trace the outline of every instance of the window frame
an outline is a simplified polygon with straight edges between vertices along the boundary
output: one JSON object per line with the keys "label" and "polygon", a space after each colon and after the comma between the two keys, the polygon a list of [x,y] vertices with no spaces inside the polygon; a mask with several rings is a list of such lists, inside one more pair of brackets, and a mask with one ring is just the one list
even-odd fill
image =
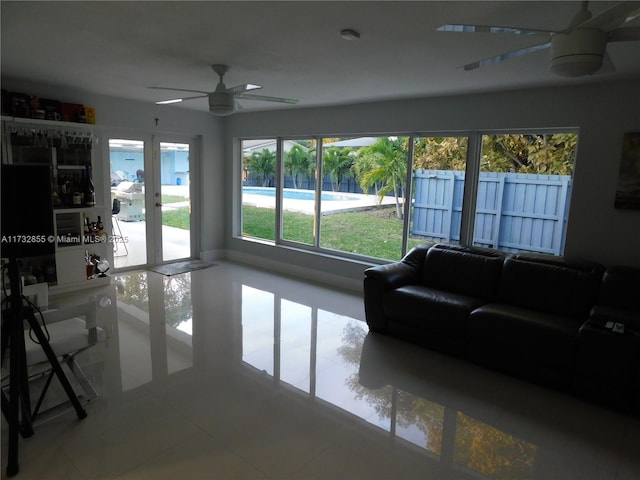
{"label": "window frame", "polygon": [[[250,136],[236,138],[234,151],[239,153],[239,161],[233,163],[238,172],[234,186],[238,207],[233,212],[233,219],[237,222],[233,237],[241,240],[300,250],[315,254],[342,258],[348,260],[384,263],[397,260],[380,258],[361,254],[320,247],[321,229],[321,205],[323,170],[323,155],[322,142],[324,138],[345,137],[408,137],[406,190],[404,198],[410,198],[413,194],[413,178],[414,144],[416,138],[425,137],[467,137],[467,151],[459,245],[472,246],[476,216],[477,197],[482,157],[482,140],[485,135],[523,135],[560,134],[564,133],[577,135],[574,166],[571,178],[574,177],[580,140],[580,129],[576,127],[546,127],[544,128],[516,128],[439,131],[433,130],[404,132],[350,133],[331,133],[320,135]],[[275,236],[274,240],[243,235],[242,202],[242,141],[275,138],[276,144],[275,206]],[[288,240],[283,238],[283,214],[284,156],[283,141],[316,140],[315,165],[315,188],[314,223],[315,233],[312,245]],[[403,207],[403,227],[401,257],[407,253],[409,238],[411,202],[405,201]],[[567,211],[569,211],[572,194],[568,201]],[[562,236],[566,236],[566,228]]]}

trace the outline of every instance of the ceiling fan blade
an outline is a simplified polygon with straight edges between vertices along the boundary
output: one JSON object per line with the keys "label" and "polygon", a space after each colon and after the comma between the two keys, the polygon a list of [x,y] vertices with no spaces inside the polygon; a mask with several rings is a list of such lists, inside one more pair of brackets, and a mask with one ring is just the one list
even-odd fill
{"label": "ceiling fan blade", "polygon": [[199,93],[205,95],[206,95],[212,92],[208,92],[204,91],[187,89],[173,88],[153,86],[147,88],[152,89],[160,90],[177,91],[195,93]]}
{"label": "ceiling fan blade", "polygon": [[610,31],[621,25],[630,21],[640,15],[640,1],[626,1],[618,4],[596,16],[586,21],[579,25],[580,28],[597,28],[606,32]]}
{"label": "ceiling fan blade", "polygon": [[240,94],[235,95],[235,99],[246,99],[264,101],[276,102],[292,104],[297,104],[299,100],[295,99],[277,97],[258,95],[240,93]]}
{"label": "ceiling fan blade", "polygon": [[467,71],[474,70],[483,67],[489,66],[506,60],[549,48],[551,46],[551,42],[547,42],[545,43],[523,48],[487,58],[465,65],[458,67]]}
{"label": "ceiling fan blade", "polygon": [[178,103],[184,101],[192,100],[193,99],[205,98],[209,95],[199,95],[197,96],[185,97],[159,101],[155,102],[156,104],[161,105],[176,103]]}
{"label": "ceiling fan blade", "polygon": [[260,85],[252,84],[248,83],[248,84],[239,85],[228,89],[226,90],[234,94],[238,94],[244,92],[260,89],[263,87]]}
{"label": "ceiling fan blade", "polygon": [[614,30],[610,32],[608,42],[640,41],[640,27],[627,27],[625,28],[619,28]]}
{"label": "ceiling fan blade", "polygon": [[183,99],[181,98],[174,98],[176,99],[171,99],[159,101],[156,101],[155,104],[160,105],[164,105],[168,104],[179,103],[183,101]]}
{"label": "ceiling fan blade", "polygon": [[524,29],[513,27],[492,26],[482,25],[456,24],[446,24],[435,29],[438,31],[447,32],[470,33],[493,33],[504,34],[527,35],[532,35],[556,33],[555,31],[545,30],[540,30]]}

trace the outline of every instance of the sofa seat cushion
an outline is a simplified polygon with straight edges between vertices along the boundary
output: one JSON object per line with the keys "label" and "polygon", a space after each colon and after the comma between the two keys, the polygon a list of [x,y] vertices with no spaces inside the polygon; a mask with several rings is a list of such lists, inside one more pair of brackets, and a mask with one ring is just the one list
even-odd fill
{"label": "sofa seat cushion", "polygon": [[488,364],[506,371],[516,371],[520,369],[534,377],[541,375],[536,379],[544,381],[545,371],[563,372],[568,375],[572,371],[580,323],[570,318],[503,304],[489,304],[480,307],[471,313],[469,321],[468,354],[470,359],[481,363]]}
{"label": "sofa seat cushion", "polygon": [[417,285],[410,285],[395,290],[386,294],[383,300],[384,312],[390,322],[395,322],[429,331],[436,332],[447,336],[464,338],[467,333],[467,324],[469,313],[484,303],[482,299]]}

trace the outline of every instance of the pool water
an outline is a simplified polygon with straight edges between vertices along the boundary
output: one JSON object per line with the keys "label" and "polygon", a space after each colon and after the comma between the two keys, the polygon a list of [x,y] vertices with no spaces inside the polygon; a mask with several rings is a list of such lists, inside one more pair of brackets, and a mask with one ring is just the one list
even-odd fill
{"label": "pool water", "polygon": [[[285,199],[306,200],[315,200],[315,192],[310,190],[305,190],[283,189],[283,196]],[[357,200],[358,197],[334,192],[323,192],[321,197],[322,201],[348,201]],[[253,194],[271,197],[275,197],[275,188],[263,187],[243,187],[243,194]]]}

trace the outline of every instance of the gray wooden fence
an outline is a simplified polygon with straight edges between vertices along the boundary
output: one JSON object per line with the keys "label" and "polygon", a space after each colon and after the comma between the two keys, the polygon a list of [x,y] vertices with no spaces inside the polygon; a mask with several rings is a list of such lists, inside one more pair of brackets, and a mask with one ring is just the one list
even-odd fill
{"label": "gray wooden fence", "polygon": [[[479,178],[474,235],[474,244],[511,252],[525,251],[562,255],[571,185],[571,176],[481,172]],[[464,171],[417,170],[414,179],[414,199],[411,232],[413,236],[439,241],[459,241],[464,183]]]}

